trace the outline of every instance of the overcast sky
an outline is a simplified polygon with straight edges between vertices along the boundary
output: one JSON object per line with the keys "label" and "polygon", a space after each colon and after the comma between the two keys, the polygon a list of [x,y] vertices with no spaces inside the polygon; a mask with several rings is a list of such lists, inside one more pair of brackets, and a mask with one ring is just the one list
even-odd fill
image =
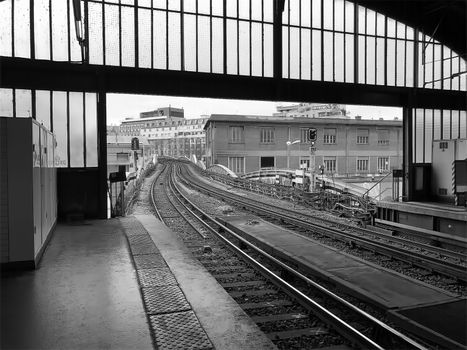
{"label": "overcast sky", "polygon": [[[260,115],[272,115],[276,110],[276,105],[287,105],[293,103],[287,102],[276,102],[254,101],[219,99],[160,96],[134,95],[122,94],[107,94],[107,124],[118,124],[127,117],[135,118],[139,117],[140,112],[155,110],[157,108],[170,106],[178,108],[184,108],[186,118],[197,118],[203,115],[218,114],[237,114]],[[375,118],[394,119],[395,116],[402,120],[402,108],[366,106],[347,105],[347,109],[350,113],[351,118],[357,115],[370,119]]]}

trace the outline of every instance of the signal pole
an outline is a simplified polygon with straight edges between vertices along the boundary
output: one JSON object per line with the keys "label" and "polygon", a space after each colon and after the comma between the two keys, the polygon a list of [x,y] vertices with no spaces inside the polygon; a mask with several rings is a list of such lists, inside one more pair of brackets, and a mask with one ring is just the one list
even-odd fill
{"label": "signal pole", "polygon": [[313,192],[315,188],[315,179],[314,175],[315,169],[315,155],[316,149],[315,144],[317,137],[317,129],[315,128],[309,128],[308,131],[308,136],[310,143],[310,160],[309,158],[310,164],[310,177],[311,191],[309,192]]}

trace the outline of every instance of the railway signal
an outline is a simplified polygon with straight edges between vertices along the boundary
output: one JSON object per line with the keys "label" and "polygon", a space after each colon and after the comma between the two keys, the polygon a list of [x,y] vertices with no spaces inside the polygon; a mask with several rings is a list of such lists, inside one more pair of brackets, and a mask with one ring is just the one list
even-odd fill
{"label": "railway signal", "polygon": [[308,131],[308,138],[311,143],[315,142],[317,139],[317,129],[315,128],[309,128]]}
{"label": "railway signal", "polygon": [[310,161],[310,185],[311,183],[310,191],[313,192],[315,188],[315,180],[314,176],[315,170],[315,154],[316,150],[315,143],[317,139],[317,129],[315,128],[309,128],[308,131],[308,138],[310,142],[310,157],[309,155]]}
{"label": "railway signal", "polygon": [[131,143],[131,150],[139,150],[139,139],[137,137],[133,137],[135,138],[132,138]]}

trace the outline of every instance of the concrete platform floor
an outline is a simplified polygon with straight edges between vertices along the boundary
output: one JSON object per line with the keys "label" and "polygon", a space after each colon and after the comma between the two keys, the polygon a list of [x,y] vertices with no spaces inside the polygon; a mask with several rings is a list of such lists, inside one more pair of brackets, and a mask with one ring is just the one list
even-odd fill
{"label": "concrete platform floor", "polygon": [[1,308],[0,349],[110,349],[154,349],[142,302],[136,275],[130,257],[126,240],[117,219],[111,220],[91,221],[83,225],[72,226],[59,224],[37,270],[24,272],[3,273],[1,280]]}
{"label": "concrete platform floor", "polygon": [[[164,318],[164,312],[147,310],[147,298],[142,280],[138,283],[138,274],[143,273],[150,282],[157,277],[157,271],[150,269],[136,270],[132,260],[136,255],[148,257],[149,253],[137,250],[149,250],[148,242],[144,243],[137,231],[143,229],[148,239],[153,241],[156,250],[161,254],[176,281],[176,287],[181,289],[193,312],[215,348],[220,350],[275,349],[274,345],[228,294],[192,255],[172,231],[151,215],[138,215],[130,218],[94,221],[78,225],[58,224],[37,271],[5,272],[1,275],[0,334],[0,349],[156,349],[151,333],[155,334],[157,344],[163,340],[162,349],[186,349],[179,346],[172,347],[171,337],[190,337],[194,330],[182,324],[156,328],[153,318]],[[154,295],[156,306],[164,297],[163,288]],[[171,304],[176,295],[168,295]],[[191,349],[200,349],[196,344],[190,345]],[[124,223],[133,222],[130,228]],[[177,313],[166,313],[170,316]]]}

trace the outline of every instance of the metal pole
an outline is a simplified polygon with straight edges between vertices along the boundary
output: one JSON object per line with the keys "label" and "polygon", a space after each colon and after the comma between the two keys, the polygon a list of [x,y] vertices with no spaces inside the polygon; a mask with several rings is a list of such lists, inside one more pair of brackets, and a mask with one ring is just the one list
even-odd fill
{"label": "metal pole", "polygon": [[310,184],[311,188],[310,192],[314,192],[315,186],[315,179],[314,175],[315,169],[315,149],[312,142],[310,149]]}
{"label": "metal pole", "polygon": [[124,216],[125,212],[125,208],[124,195],[124,183],[122,182],[120,182],[121,192],[121,216]]}

